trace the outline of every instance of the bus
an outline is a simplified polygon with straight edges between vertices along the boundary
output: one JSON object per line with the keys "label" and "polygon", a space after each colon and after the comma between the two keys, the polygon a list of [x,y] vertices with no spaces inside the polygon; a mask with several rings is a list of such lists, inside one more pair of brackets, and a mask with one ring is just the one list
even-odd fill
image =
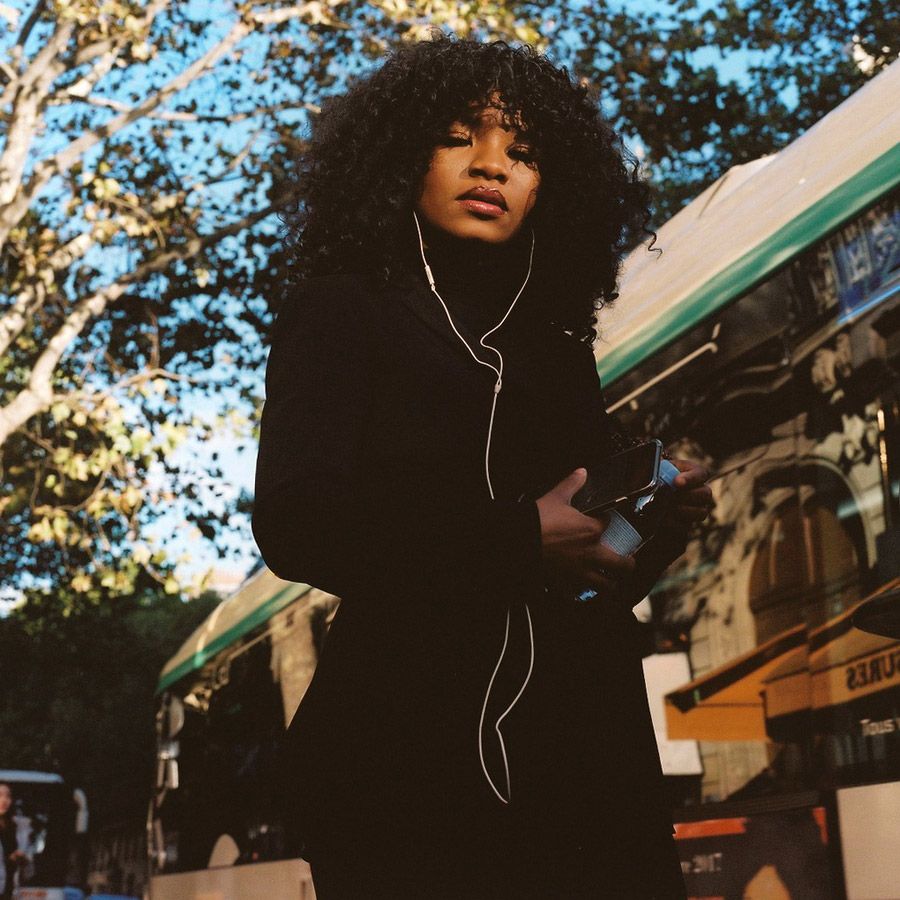
{"label": "bus", "polygon": [[[608,407],[632,434],[659,437],[672,455],[700,460],[711,470],[716,509],[639,610],[653,633],[656,651],[644,664],[672,798],[683,869],[691,897],[900,898],[900,693],[900,131],[900,63],[894,63],[782,151],[730,170],[658,230],[659,254],[640,249],[626,259],[617,307],[600,316],[597,366]],[[888,613],[877,634],[860,629],[873,604]]]}
{"label": "bus", "polygon": [[0,769],[0,783],[8,786],[11,796],[10,814],[16,829],[16,843],[23,856],[15,869],[3,867],[4,887],[14,900],[82,900],[86,881],[88,808],[84,792],[68,786],[59,774],[39,771]]}
{"label": "bus", "polygon": [[158,685],[157,732],[157,771],[147,824],[151,900],[210,897],[235,898],[267,897],[273,900],[315,900],[310,871],[280,818],[272,770],[288,725],[312,677],[338,598],[308,585],[282,581],[260,562],[239,588],[213,611],[163,668]]}
{"label": "bus", "polygon": [[[896,898],[900,839],[893,811],[900,801],[900,643],[853,627],[854,616],[873,598],[884,600],[900,587],[900,279],[900,110],[900,64],[893,64],[781,152],[731,169],[658,230],[662,256],[639,247],[626,259],[618,304],[602,314],[596,361],[609,407],[634,434],[660,437],[674,454],[703,460],[713,472],[717,509],[695,534],[685,554],[636,610],[652,639],[645,671],[688,890],[692,897]],[[240,588],[214,611],[162,670],[157,693],[157,772],[147,819],[151,900],[265,897],[282,900],[314,898],[309,869],[280,818],[271,773],[287,725],[307,688],[339,599],[310,586],[282,581],[260,563]]]}

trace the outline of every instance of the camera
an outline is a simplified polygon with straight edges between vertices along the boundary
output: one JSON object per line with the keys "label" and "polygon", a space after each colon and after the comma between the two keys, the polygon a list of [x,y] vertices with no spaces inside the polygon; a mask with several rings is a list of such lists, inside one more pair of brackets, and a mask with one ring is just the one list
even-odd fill
{"label": "camera", "polygon": [[[675,489],[674,481],[681,472],[674,464],[662,457],[661,441],[653,440],[635,446],[611,458],[608,464],[589,470],[585,486],[572,497],[572,505],[584,514],[597,516],[606,515],[609,521],[601,537],[601,543],[620,556],[631,556],[653,537],[668,512]],[[596,591],[588,589],[575,595],[580,600],[589,600],[596,596]]]}

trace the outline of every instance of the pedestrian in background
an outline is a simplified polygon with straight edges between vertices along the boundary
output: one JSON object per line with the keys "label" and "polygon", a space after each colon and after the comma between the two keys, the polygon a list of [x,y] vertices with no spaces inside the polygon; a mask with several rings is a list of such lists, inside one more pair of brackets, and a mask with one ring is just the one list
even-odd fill
{"label": "pedestrian in background", "polygon": [[9,900],[12,896],[15,872],[20,863],[27,859],[26,854],[18,847],[17,827],[13,813],[13,796],[11,784],[4,782],[0,782],[0,900]]}

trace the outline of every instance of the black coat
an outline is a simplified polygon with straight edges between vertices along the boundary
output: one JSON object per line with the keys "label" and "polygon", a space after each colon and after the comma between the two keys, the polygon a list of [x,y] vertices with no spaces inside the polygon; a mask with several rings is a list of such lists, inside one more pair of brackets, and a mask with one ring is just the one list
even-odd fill
{"label": "black coat", "polygon": [[[472,360],[422,279],[399,288],[375,289],[360,277],[334,274],[288,290],[274,326],[260,436],[253,529],[265,562],[280,578],[314,585],[343,598],[312,682],[290,727],[285,787],[313,856],[350,833],[362,836],[401,818],[414,824],[404,841],[440,833],[444,843],[482,823],[490,833],[514,816],[544,849],[566,845],[594,854],[622,897],[680,896],[659,764],[643,682],[637,623],[628,604],[579,603],[551,585],[542,567],[540,519],[533,497],[613,445],[592,352],[586,344],[522,311],[492,336],[506,361],[491,443],[492,500],[485,482],[484,453],[495,375]],[[530,681],[501,727],[509,764],[511,803],[504,808],[485,779],[478,753],[479,724],[486,691],[509,628],[508,645],[481,728],[486,766],[501,794],[507,793],[501,746],[493,727],[528,675],[530,656],[528,605],[535,654]],[[479,337],[456,323],[473,348]],[[543,868],[555,865],[548,851]]]}

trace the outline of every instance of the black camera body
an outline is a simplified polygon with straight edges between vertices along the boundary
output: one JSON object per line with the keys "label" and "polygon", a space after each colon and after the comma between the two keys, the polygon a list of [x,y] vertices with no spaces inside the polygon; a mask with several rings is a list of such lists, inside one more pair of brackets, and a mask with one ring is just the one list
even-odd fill
{"label": "black camera body", "polygon": [[[587,515],[603,516],[609,520],[601,538],[601,544],[621,556],[632,556],[655,535],[670,508],[675,489],[674,482],[681,471],[672,463],[662,457],[662,442],[650,441],[623,452],[610,460],[614,471],[628,473],[630,478],[618,482],[619,486],[603,493],[596,486],[609,482],[608,472],[601,466],[599,471],[590,469],[585,487],[591,484],[595,487],[588,491],[581,490],[572,497],[572,505]],[[596,591],[588,589],[576,594],[578,600],[589,600],[596,596]],[[625,487],[638,484],[637,489],[625,491]],[[630,460],[620,459],[631,454]]]}

